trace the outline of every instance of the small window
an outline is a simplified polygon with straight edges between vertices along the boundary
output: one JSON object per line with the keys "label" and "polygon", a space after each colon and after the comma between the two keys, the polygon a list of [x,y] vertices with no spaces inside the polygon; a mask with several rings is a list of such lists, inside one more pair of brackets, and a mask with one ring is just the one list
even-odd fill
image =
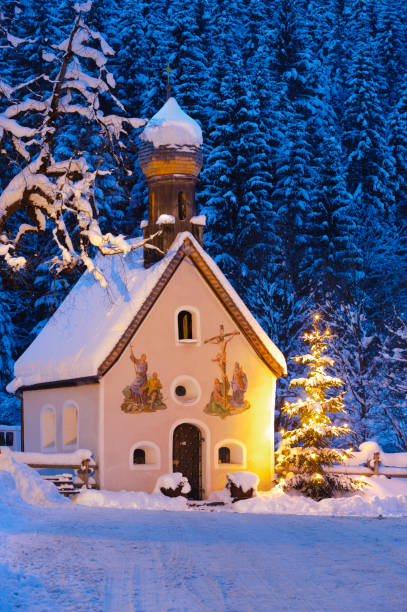
{"label": "small window", "polygon": [[6,446],[13,446],[14,440],[14,436],[13,432],[6,432],[6,438],[5,442]]}
{"label": "small window", "polygon": [[171,394],[176,403],[183,405],[193,405],[197,403],[201,396],[201,389],[197,380],[190,376],[186,375],[182,375],[174,379],[171,385]]}
{"label": "small window", "polygon": [[131,470],[152,470],[160,469],[161,465],[160,454],[160,449],[156,444],[150,441],[141,441],[131,446],[129,454],[129,466]]}
{"label": "small window", "polygon": [[232,439],[224,439],[215,445],[214,452],[214,460],[218,465],[219,469],[230,466],[238,466],[241,468],[245,469],[246,465],[246,448],[244,444],[238,440]]}
{"label": "small window", "polygon": [[151,194],[151,212],[150,221],[154,222],[156,218],[156,203],[155,194],[153,191]]}
{"label": "small window", "polygon": [[4,432],[0,432],[0,446],[5,446],[6,444],[5,438],[5,434]]}
{"label": "small window", "polygon": [[178,194],[178,215],[180,220],[184,220],[186,217],[186,197],[184,192],[180,191]]}
{"label": "small window", "polygon": [[146,462],[146,454],[144,449],[140,448],[136,448],[133,453],[133,464],[138,465],[147,463]]}
{"label": "small window", "polygon": [[192,322],[192,315],[189,311],[181,310],[178,315],[178,336],[179,340],[184,340],[193,339]]}
{"label": "small window", "polygon": [[219,448],[218,453],[218,462],[221,463],[231,463],[231,455],[230,450],[227,446],[223,446]]}

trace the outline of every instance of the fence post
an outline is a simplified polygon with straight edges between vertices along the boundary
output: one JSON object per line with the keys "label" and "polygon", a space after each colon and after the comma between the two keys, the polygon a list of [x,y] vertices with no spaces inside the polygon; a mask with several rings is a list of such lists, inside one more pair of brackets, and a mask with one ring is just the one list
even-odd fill
{"label": "fence post", "polygon": [[380,463],[380,453],[378,452],[374,452],[373,456],[374,464],[374,475],[378,475],[378,471]]}
{"label": "fence post", "polygon": [[84,468],[84,472],[83,477],[84,475],[84,481],[86,489],[88,489],[89,471],[89,459],[85,459],[82,463],[82,464]]}

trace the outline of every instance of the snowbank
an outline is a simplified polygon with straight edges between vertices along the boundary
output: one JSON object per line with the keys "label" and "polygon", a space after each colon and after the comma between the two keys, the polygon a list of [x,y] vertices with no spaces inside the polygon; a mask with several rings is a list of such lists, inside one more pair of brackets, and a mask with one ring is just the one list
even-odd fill
{"label": "snowbank", "polygon": [[387,479],[384,475],[375,477],[361,477],[369,484],[364,491],[348,497],[324,499],[318,502],[297,494],[287,494],[278,486],[268,493],[258,493],[257,497],[246,500],[239,501],[234,504],[234,510],[241,513],[260,513],[306,515],[337,516],[379,516],[394,517],[407,516],[407,479]]}
{"label": "snowbank", "polygon": [[69,501],[60,494],[55,486],[51,483],[41,479],[40,475],[33,469],[17,461],[13,456],[18,453],[13,453],[6,448],[2,448],[0,455],[0,504],[11,505],[15,503],[21,503],[22,500],[30,504],[38,506],[46,506],[57,503],[69,503]]}
{"label": "snowbank", "polygon": [[123,509],[146,510],[156,510],[179,511],[187,510],[187,500],[182,496],[171,498],[165,496],[161,493],[156,493],[150,494],[143,492],[131,492],[125,491],[117,492],[113,492],[102,490],[87,490],[83,489],[78,495],[73,498],[73,502],[81,505],[97,507],[103,507]]}

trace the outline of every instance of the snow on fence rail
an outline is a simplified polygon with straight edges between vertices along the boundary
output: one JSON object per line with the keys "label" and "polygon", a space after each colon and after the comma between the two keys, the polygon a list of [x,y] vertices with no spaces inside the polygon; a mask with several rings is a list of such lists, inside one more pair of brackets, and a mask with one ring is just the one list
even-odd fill
{"label": "snow on fence rail", "polygon": [[353,456],[342,464],[331,466],[325,470],[331,472],[352,475],[363,475],[367,476],[378,475],[384,475],[388,477],[403,478],[407,478],[407,452],[403,453],[385,453],[377,443],[373,441],[369,441],[362,443],[359,447],[359,451],[353,452]]}
{"label": "snow on fence rail", "polygon": [[[79,449],[71,453],[49,453],[27,452],[13,452],[12,454],[15,459],[35,469],[74,469],[76,470],[80,480],[86,488],[91,488],[95,482],[90,475],[98,468],[92,456],[92,451],[85,449]],[[53,480],[56,485],[59,480],[59,475],[54,478],[47,476],[43,479]],[[76,492],[73,488],[71,492]]]}

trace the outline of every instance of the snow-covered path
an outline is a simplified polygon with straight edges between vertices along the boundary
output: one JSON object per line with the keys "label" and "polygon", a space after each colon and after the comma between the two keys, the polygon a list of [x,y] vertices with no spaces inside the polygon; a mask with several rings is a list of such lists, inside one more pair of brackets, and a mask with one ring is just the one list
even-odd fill
{"label": "snow-covered path", "polygon": [[192,611],[322,611],[405,612],[407,608],[407,519],[336,518],[192,512],[155,512],[89,508],[68,504],[62,507],[34,508],[20,516],[0,515],[0,610],[65,611]]}

